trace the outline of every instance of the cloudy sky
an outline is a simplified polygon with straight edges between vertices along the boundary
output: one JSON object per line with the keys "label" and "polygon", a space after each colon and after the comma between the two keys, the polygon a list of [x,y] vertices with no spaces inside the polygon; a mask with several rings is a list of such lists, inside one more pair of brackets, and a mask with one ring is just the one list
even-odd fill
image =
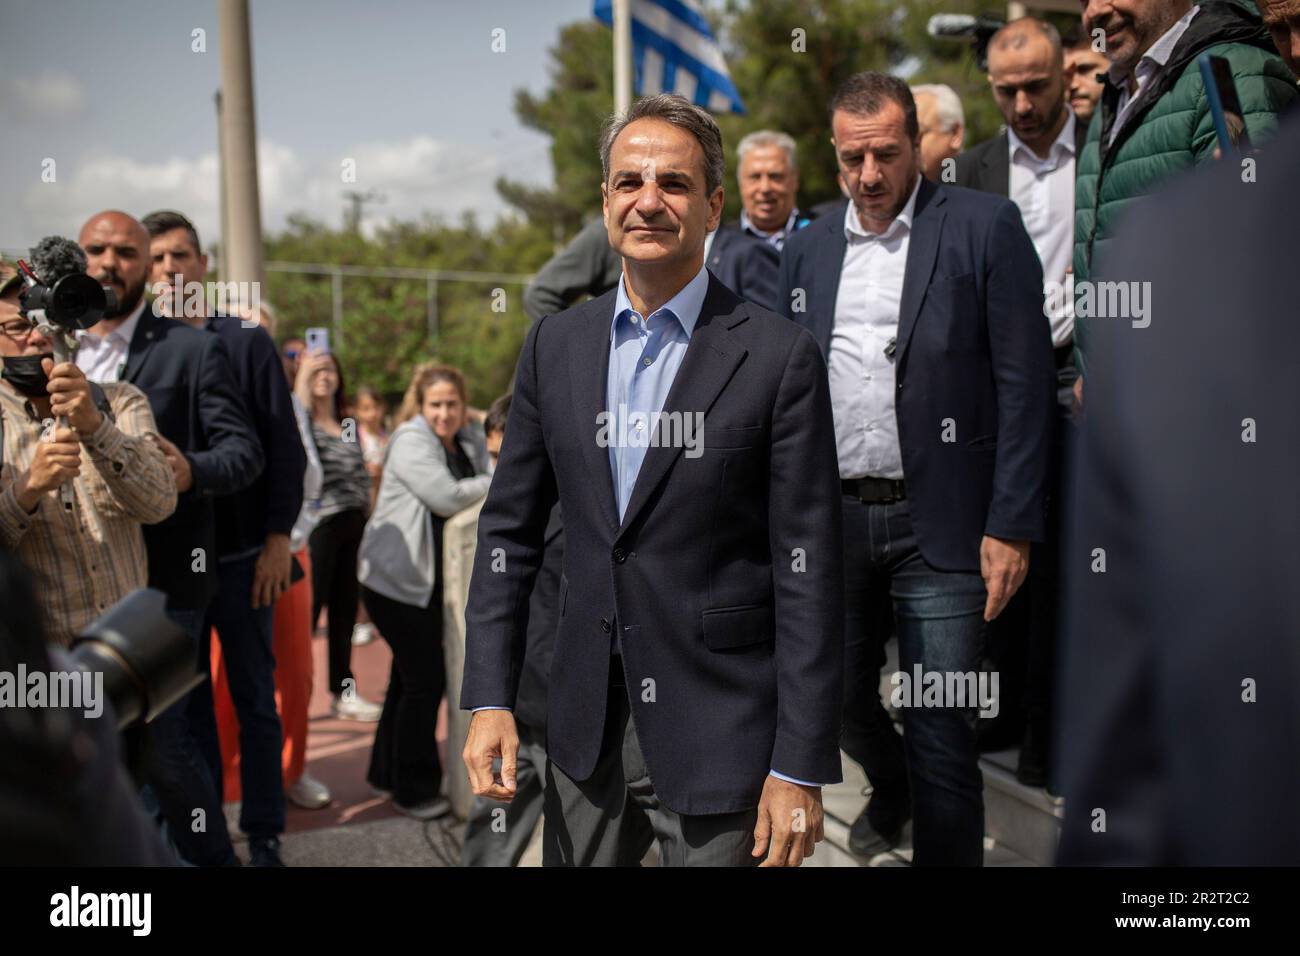
{"label": "cloudy sky", "polygon": [[[274,232],[296,211],[336,225],[342,219],[345,189],[378,190],[387,201],[367,207],[367,219],[416,218],[426,211],[456,219],[467,208],[490,220],[505,210],[491,185],[498,175],[540,184],[550,183],[549,139],[521,127],[513,113],[514,90],[544,91],[548,78],[548,51],[562,25],[591,17],[591,0],[251,0],[263,225]],[[0,120],[6,129],[0,163],[0,250],[22,250],[47,233],[75,236],[85,217],[102,208],[118,207],[139,216],[159,207],[179,208],[197,222],[201,235],[217,238],[219,200],[214,95],[219,86],[217,0],[6,0],[0,39]],[[340,173],[343,160],[355,159],[357,184],[344,186]],[[206,52],[193,52],[195,30],[206,31]],[[504,29],[505,52],[492,52],[492,34]],[[54,182],[42,180],[52,159]]]}

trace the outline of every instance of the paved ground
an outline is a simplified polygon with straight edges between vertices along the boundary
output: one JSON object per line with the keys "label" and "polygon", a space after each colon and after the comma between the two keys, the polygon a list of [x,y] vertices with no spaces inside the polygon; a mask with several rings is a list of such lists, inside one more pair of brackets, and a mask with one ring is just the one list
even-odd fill
{"label": "paved ground", "polygon": [[[334,798],[329,806],[320,810],[303,810],[289,803],[282,856],[290,866],[455,866],[465,825],[449,817],[442,821],[420,822],[399,814],[388,800],[374,795],[365,781],[375,724],[336,720],[329,715],[329,696],[320,677],[327,672],[325,639],[318,636],[313,642],[317,682],[309,713],[308,772],[328,785]],[[844,759],[844,782],[826,789],[827,837],[805,866],[907,866],[910,862],[910,827],[905,831],[903,844],[896,850],[868,860],[847,852],[847,829],[865,804],[866,781],[857,765]],[[367,645],[354,648],[352,666],[361,697],[382,703],[391,659],[387,644],[378,639]],[[1026,865],[1027,860],[986,838],[984,863],[991,866]],[[520,865],[541,866],[540,829]],[[227,804],[227,815],[241,855],[246,857],[246,848],[236,828],[238,804]],[[440,721],[439,736],[446,767],[444,733]],[[644,862],[654,864],[656,857],[652,850]]]}

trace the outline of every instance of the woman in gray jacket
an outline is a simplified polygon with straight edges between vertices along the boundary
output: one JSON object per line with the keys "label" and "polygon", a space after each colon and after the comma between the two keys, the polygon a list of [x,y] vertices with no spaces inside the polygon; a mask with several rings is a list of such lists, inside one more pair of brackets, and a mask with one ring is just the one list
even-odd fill
{"label": "woman in gray jacket", "polygon": [[425,365],[415,370],[386,452],[377,500],[362,537],[357,571],[367,612],[394,653],[390,679],[373,747],[367,781],[378,790],[391,794],[398,810],[424,820],[443,815],[450,807],[439,795],[442,774],[435,737],[438,708],[446,686],[442,641],[442,571],[443,529],[446,519],[485,497],[490,480],[482,430],[467,427],[467,396],[462,372],[449,366]]}

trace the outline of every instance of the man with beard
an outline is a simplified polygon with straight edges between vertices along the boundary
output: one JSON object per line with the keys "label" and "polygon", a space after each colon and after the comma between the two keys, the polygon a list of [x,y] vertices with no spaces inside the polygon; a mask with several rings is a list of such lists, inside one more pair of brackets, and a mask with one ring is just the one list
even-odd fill
{"label": "man with beard", "polygon": [[[168,615],[192,636],[197,666],[201,629],[217,584],[217,558],[213,498],[237,492],[255,480],[265,464],[262,449],[237,388],[225,344],[216,336],[160,316],[147,307],[144,292],[151,268],[150,239],[142,224],[123,212],[105,211],[88,219],[78,238],[88,258],[88,273],[113,289],[120,306],[80,337],[76,363],[89,379],[103,384],[125,380],[147,395],[161,436],[156,439],[172,470],[179,495],[176,511],[168,520],[145,529],[150,585],[167,594]],[[190,863],[219,866],[235,862],[218,793],[186,720],[187,695],[149,725],[154,748],[150,780],[179,851]],[[206,824],[196,832],[194,812],[203,809]]]}
{"label": "man with beard", "polygon": [[[175,482],[162,452],[150,439],[157,432],[146,396],[125,382],[94,387],[72,362],[54,363],[51,343],[20,312],[19,293],[23,282],[12,268],[0,263],[0,411],[3,464],[0,468],[0,547],[14,551],[43,584],[38,590],[47,640],[64,647],[92,621],[134,589],[145,586],[145,546],[140,525],[157,523],[170,516],[176,505]],[[71,507],[65,507],[59,489],[71,485]]]}
{"label": "man with beard", "polygon": [[[1110,67],[1100,105],[1100,119],[1090,125],[1088,140],[1078,159],[1073,267],[1077,304],[1083,305],[1094,261],[1115,238],[1121,218],[1139,215],[1140,201],[1174,173],[1211,161],[1219,148],[1197,59],[1204,53],[1229,61],[1252,145],[1261,146],[1277,128],[1278,116],[1298,100],[1295,80],[1278,54],[1258,15],[1244,5],[1226,0],[1207,0],[1194,6],[1189,0],[1088,0],[1081,15],[1087,32],[1102,31]],[[1088,369],[1087,336],[1093,317],[1076,310],[1076,359],[1080,376],[1075,383],[1076,396],[1081,403]]]}
{"label": "man with beard", "polygon": [[865,71],[846,79],[830,103],[832,142],[851,201],[792,236],[783,249],[780,298],[790,319],[810,329],[827,361],[841,491],[845,588],[845,676],[841,750],[862,765],[873,787],[872,799],[849,833],[853,850],[868,856],[896,846],[908,817],[914,818],[914,864],[979,865],[982,861],[983,808],[974,714],[957,699],[902,710],[905,732],[901,741],[880,702],[879,687],[887,637],[897,631],[900,671],[974,675],[984,624],[998,617],[1026,577],[1031,542],[1042,541],[1044,488],[1048,469],[1053,383],[1049,327],[1042,315],[1042,269],[1015,204],[1001,198],[932,181],[921,175],[919,122],[911,91],[902,79]]}

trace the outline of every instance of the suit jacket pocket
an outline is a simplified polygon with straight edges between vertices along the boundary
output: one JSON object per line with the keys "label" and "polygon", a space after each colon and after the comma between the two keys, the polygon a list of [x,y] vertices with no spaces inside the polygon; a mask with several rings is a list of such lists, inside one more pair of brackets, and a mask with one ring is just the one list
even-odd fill
{"label": "suit jacket pocket", "polygon": [[702,432],[702,443],[705,450],[740,449],[748,449],[753,447],[762,434],[762,426],[730,427],[711,427],[705,419]]}
{"label": "suit jacket pocket", "polygon": [[774,639],[774,609],[768,605],[751,605],[707,610],[702,613],[705,645],[711,650],[718,651],[767,643]]}

